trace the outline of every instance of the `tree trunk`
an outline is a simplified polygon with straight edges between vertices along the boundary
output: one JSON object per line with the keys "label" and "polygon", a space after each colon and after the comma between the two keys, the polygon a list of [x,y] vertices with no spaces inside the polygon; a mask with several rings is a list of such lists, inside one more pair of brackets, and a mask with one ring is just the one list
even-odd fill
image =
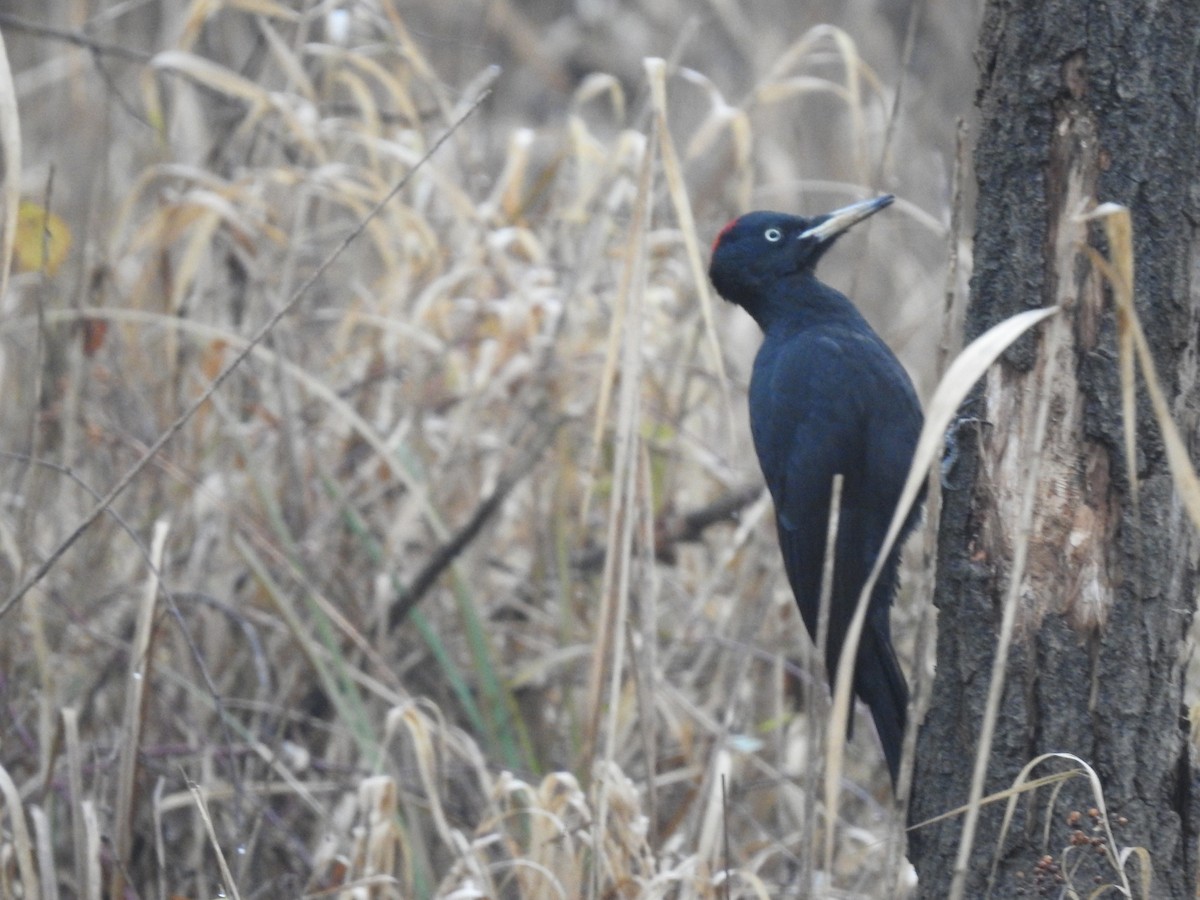
{"label": "tree trunk", "polygon": [[[1200,311],[1200,240],[1200,2],[1185,0],[1100,3],[1074,0],[989,0],[981,36],[980,137],[975,156],[979,195],[967,338],[1029,307],[1058,303],[1065,311],[994,366],[971,413],[983,421],[958,429],[958,460],[948,478],[940,527],[938,660],[931,707],[920,733],[910,819],[913,825],[966,804],[1004,608],[1024,532],[1029,538],[984,795],[1011,787],[1022,767],[1043,753],[1070,753],[1090,764],[1099,778],[1103,800],[1082,777],[1023,794],[1006,829],[1003,802],[982,808],[962,897],[986,897],[994,857],[998,860],[991,896],[1059,896],[1064,882],[1086,897],[1101,885],[1121,883],[1118,867],[1092,840],[1103,836],[1102,808],[1118,848],[1145,848],[1154,883],[1146,894],[1137,858],[1125,863],[1134,897],[1195,898],[1200,789],[1183,698],[1186,636],[1196,600],[1198,539],[1173,486],[1159,431],[1144,395],[1139,392],[1135,499],[1123,443],[1116,323],[1111,294],[1082,243],[1104,247],[1098,228],[1077,220],[1085,200],[1120,202],[1133,213],[1136,305],[1176,422],[1190,447],[1195,445]],[[919,873],[921,898],[948,897],[965,818],[961,814],[911,832],[909,853]],[[1032,777],[1066,771],[1071,764],[1060,759],[1040,763]]]}

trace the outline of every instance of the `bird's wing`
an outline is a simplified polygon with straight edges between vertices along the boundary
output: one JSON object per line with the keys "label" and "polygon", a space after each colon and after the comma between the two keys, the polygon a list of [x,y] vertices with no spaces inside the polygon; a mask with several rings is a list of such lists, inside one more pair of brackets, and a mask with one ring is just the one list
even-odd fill
{"label": "bird's wing", "polygon": [[876,357],[874,365],[876,369],[873,390],[887,401],[873,405],[869,413],[866,428],[867,441],[865,483],[866,490],[885,496],[890,507],[894,507],[906,479],[923,422],[921,406],[911,382],[900,363],[889,351],[887,355]]}
{"label": "bird's wing", "polygon": [[847,386],[854,385],[859,368],[835,336],[802,332],[777,345],[765,343],[758,358],[751,386],[751,425],[762,470],[774,500],[785,564],[796,598],[810,630],[814,627],[833,477],[840,472],[849,483],[862,473],[864,406]]}
{"label": "bird's wing", "polygon": [[[756,362],[750,397],[751,428],[763,473],[774,499],[781,522],[787,529],[811,533],[814,526],[823,539],[833,476],[840,472],[848,478],[862,473],[867,404],[862,401],[863,374],[875,380],[839,336],[805,331],[777,344],[765,343]],[[814,515],[820,516],[820,523],[811,522]]]}
{"label": "bird's wing", "polygon": [[[815,632],[833,475],[844,475],[827,657],[840,648],[861,586],[870,570],[891,517],[921,423],[920,409],[909,381],[892,354],[874,335],[850,329],[840,332],[813,330],[793,335],[775,345],[765,344],[751,384],[751,424],[761,465],[776,506],[779,539],[789,580],[809,632]],[[871,619],[882,617],[885,630],[890,585],[881,585]]]}

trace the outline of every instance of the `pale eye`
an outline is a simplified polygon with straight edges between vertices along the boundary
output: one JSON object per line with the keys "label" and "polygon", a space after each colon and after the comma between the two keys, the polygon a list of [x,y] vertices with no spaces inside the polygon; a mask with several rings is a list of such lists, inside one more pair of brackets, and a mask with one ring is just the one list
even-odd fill
{"label": "pale eye", "polygon": [[780,229],[772,227],[767,229],[764,233],[765,239],[770,242],[777,242],[781,239],[783,235]]}

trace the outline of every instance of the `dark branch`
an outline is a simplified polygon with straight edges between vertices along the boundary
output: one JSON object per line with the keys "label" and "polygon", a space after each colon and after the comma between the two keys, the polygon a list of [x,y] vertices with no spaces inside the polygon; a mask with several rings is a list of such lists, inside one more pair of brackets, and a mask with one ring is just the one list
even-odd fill
{"label": "dark branch", "polygon": [[[708,528],[717,524],[736,521],[741,511],[757,499],[765,488],[760,482],[732,490],[705,505],[680,516],[664,515],[655,524],[655,555],[658,560],[668,563],[674,562],[677,544],[698,542]],[[603,546],[593,546],[580,551],[573,560],[574,567],[584,572],[601,567],[608,549]]]}
{"label": "dark branch", "polygon": [[465,524],[435,551],[407,589],[403,590],[391,603],[388,616],[387,629],[389,633],[399,627],[453,562],[479,534],[484,526],[500,508],[509,494],[529,473],[552,441],[565,419],[560,417],[541,433],[524,456],[500,476],[494,489],[477,507]]}
{"label": "dark branch", "polygon": [[56,28],[28,21],[8,13],[0,13],[0,26],[36,37],[68,43],[85,48],[94,53],[120,57],[134,62],[145,63],[152,58],[151,54],[114,44],[98,41],[80,31]]}

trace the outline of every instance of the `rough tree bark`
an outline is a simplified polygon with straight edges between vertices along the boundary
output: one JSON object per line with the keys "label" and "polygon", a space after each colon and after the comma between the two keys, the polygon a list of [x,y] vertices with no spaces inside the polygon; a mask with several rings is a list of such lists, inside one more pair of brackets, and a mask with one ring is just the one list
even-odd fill
{"label": "rough tree bark", "polygon": [[[979,194],[967,338],[1025,308],[1060,302],[1066,312],[1009,352],[987,378],[974,412],[985,422],[959,432],[961,452],[943,501],[936,601],[939,611],[938,661],[931,708],[920,733],[910,822],[922,822],[966,802],[1020,523],[1021,496],[1035,475],[1030,542],[985,794],[1008,787],[1025,764],[1047,751],[1073,753],[1095,767],[1118,846],[1146,848],[1153,870],[1153,899],[1196,897],[1200,786],[1183,701],[1185,637],[1196,605],[1198,540],[1180,505],[1148,404],[1139,396],[1137,475],[1141,489],[1135,506],[1123,446],[1115,319],[1109,288],[1089,263],[1082,241],[1103,245],[1096,227],[1077,224],[1084,201],[1119,202],[1133,211],[1137,307],[1178,425],[1193,449],[1197,443],[1200,298],[1200,6],[1197,0],[1136,0],[1104,3],[1073,0],[989,0],[981,35],[980,135],[975,157]],[[1091,846],[1096,800],[1084,778],[1023,797],[1012,825],[1002,834],[1003,803],[983,809],[963,896],[986,897],[993,855],[1000,854],[991,897],[1058,895],[1065,878],[1084,896],[1119,879],[1113,865]],[[963,821],[961,816],[913,831],[909,848],[925,898],[948,897]],[[1047,402],[1043,449],[1033,450],[1040,405]],[[1136,897],[1142,894],[1136,860],[1126,866]],[[1065,770],[1065,764],[1045,763],[1033,775]]]}

